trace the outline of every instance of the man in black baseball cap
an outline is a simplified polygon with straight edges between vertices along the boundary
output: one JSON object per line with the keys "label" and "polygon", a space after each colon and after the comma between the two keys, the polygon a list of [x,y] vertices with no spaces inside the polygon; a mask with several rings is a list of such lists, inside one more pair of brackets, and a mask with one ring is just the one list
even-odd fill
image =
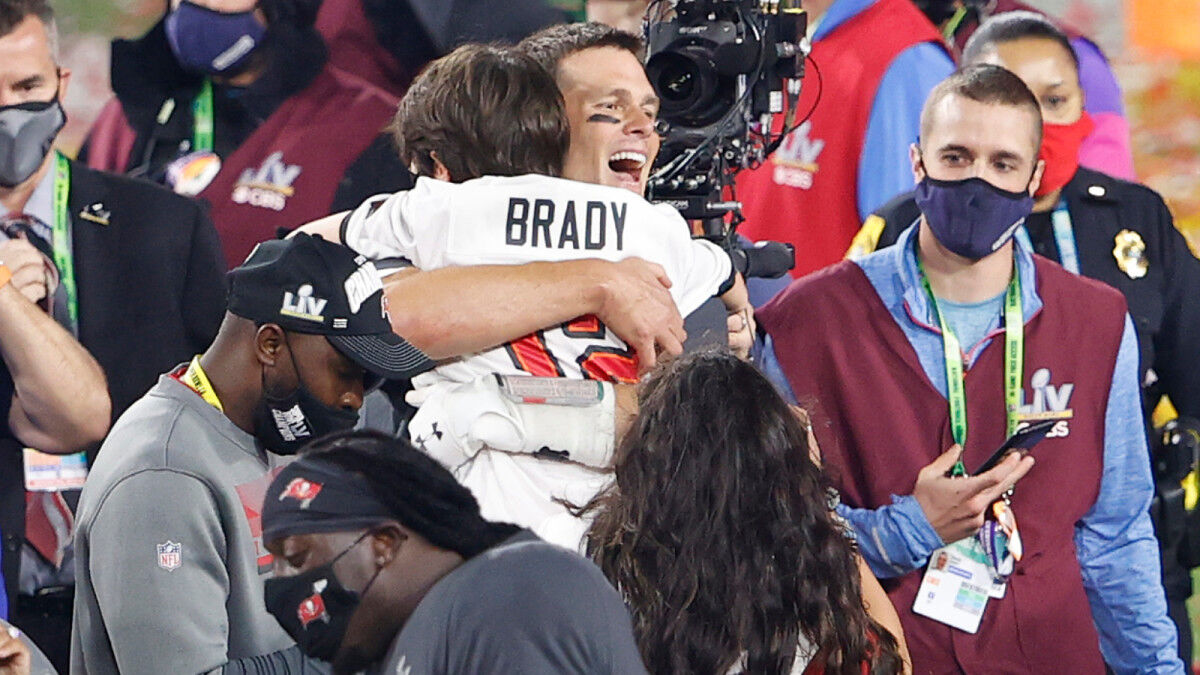
{"label": "man in black baseball cap", "polygon": [[292,642],[263,607],[262,583],[272,569],[272,556],[263,546],[259,515],[264,491],[286,455],[312,439],[354,425],[365,390],[381,378],[408,378],[433,366],[422,353],[391,332],[378,276],[373,265],[342,246],[304,235],[258,245],[244,264],[231,272],[228,311],[215,341],[205,353],[167,374],[119,419],[101,450],[79,501],[76,539],[77,585],[72,642],[72,673],[206,672],[230,660],[270,653],[288,647]]}

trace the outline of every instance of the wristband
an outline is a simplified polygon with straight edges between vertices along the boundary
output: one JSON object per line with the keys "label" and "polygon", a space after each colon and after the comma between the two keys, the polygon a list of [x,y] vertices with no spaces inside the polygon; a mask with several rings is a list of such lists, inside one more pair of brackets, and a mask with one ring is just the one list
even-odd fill
{"label": "wristband", "polygon": [[12,278],[12,272],[8,266],[1,262],[0,263],[0,287],[8,285]]}

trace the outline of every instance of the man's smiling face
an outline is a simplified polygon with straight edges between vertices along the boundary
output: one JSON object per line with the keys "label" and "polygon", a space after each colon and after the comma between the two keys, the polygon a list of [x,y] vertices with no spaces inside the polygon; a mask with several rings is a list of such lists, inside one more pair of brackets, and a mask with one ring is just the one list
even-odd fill
{"label": "man's smiling face", "polygon": [[659,102],[639,60],[631,52],[615,47],[593,47],[570,54],[559,61],[556,79],[564,99],[571,133],[570,144],[564,167],[564,177],[574,180],[626,188],[640,195],[644,193],[650,169],[659,149],[660,140],[655,131]]}

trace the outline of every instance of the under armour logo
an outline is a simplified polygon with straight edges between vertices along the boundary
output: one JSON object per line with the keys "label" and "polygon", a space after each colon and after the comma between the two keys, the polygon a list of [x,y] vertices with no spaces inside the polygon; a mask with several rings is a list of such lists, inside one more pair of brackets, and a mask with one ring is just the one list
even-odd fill
{"label": "under armour logo", "polygon": [[432,437],[440,441],[443,436],[443,432],[438,429],[438,422],[434,421],[432,424],[429,436],[422,436],[414,439],[415,444],[421,447],[423,450],[426,449],[426,441]]}

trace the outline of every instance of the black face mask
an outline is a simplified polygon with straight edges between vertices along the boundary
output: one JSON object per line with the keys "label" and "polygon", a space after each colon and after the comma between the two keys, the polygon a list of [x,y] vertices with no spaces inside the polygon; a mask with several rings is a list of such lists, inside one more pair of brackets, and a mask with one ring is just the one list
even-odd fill
{"label": "black face mask", "polygon": [[268,579],[265,583],[265,601],[267,609],[307,656],[331,663],[342,644],[350,619],[383,568],[379,567],[360,593],[346,589],[336,577],[333,565],[367,536],[368,530],[329,562],[306,572],[290,577]]}
{"label": "black face mask", "polygon": [[358,413],[327,405],[315,397],[304,384],[299,372],[289,342],[288,351],[298,383],[297,388],[290,393],[282,396],[273,394],[266,385],[264,369],[262,376],[263,394],[254,412],[253,424],[256,438],[269,451],[282,455],[294,455],[306,444],[314,439],[333,432],[352,428],[358,421]]}

